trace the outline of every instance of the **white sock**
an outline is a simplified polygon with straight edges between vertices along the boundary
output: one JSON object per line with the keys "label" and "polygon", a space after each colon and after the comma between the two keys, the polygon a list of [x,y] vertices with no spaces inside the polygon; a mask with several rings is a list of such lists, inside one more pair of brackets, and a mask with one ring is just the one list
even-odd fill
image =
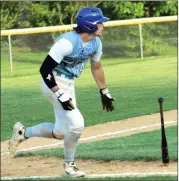
{"label": "white sock", "polygon": [[80,134],[71,133],[70,131],[70,133],[64,136],[64,158],[65,156],[64,161],[67,162],[73,162],[74,160],[76,148],[78,144],[78,141],[80,137]]}
{"label": "white sock", "polygon": [[54,138],[52,132],[54,128],[55,125],[52,123],[41,123],[41,124],[31,127],[27,127],[25,132],[25,136],[26,138],[35,137],[39,137],[50,138]]}

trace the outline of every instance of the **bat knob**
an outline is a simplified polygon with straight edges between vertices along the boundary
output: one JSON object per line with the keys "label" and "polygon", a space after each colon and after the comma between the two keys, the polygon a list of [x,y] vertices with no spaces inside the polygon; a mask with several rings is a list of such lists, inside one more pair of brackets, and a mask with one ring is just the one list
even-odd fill
{"label": "bat knob", "polygon": [[159,99],[158,97],[158,102],[163,102],[163,98],[161,96]]}

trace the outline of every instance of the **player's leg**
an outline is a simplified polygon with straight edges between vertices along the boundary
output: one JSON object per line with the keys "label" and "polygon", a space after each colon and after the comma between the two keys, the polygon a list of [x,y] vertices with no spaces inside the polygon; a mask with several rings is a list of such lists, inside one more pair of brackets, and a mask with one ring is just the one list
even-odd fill
{"label": "player's leg", "polygon": [[54,124],[50,123],[42,123],[38,125],[31,127],[29,127],[25,128],[23,124],[22,126],[22,123],[18,122],[13,126],[13,133],[12,137],[9,142],[9,150],[11,153],[15,153],[16,150],[18,145],[23,141],[31,137],[39,137],[50,138],[54,138],[52,132],[54,128]]}
{"label": "player's leg", "polygon": [[56,123],[55,124],[54,135],[58,137],[59,136],[64,135],[64,158],[63,169],[64,167],[62,174],[65,177],[81,177],[85,175],[85,173],[79,170],[76,166],[74,160],[75,162],[75,153],[80,137],[81,134],[84,127],[84,121],[82,116],[77,107],[74,111],[64,111],[66,112],[62,114],[59,110],[58,108],[54,108],[55,112]]}
{"label": "player's leg", "polygon": [[[15,153],[16,150],[18,145],[23,141],[29,138],[34,137],[55,138],[54,137],[53,132],[55,125],[56,124],[46,122],[30,127],[25,128],[25,126],[21,124],[23,123],[17,122],[13,127],[13,133],[12,137],[9,142],[9,150],[11,153]],[[43,94],[48,101],[49,102],[52,104],[54,99],[52,96],[53,94],[50,89],[46,86],[43,80],[41,80],[41,89]]]}
{"label": "player's leg", "polygon": [[67,134],[64,135],[64,163],[63,165],[64,169],[62,173],[63,176],[66,177],[80,177],[85,176],[85,173],[81,171],[76,167],[75,162],[75,155],[76,149],[78,145],[80,137],[82,133],[84,126],[84,122],[83,117],[77,107],[76,109],[70,112],[68,112],[66,116],[69,129]]}
{"label": "player's leg", "polygon": [[[74,86],[74,81],[66,80],[62,78],[61,82],[61,78],[58,77],[56,81],[61,89],[62,87],[64,92],[69,94],[75,107],[75,109],[71,111],[67,111],[60,109],[61,105],[57,102],[55,109],[54,107],[56,120],[54,132],[58,135],[63,134],[64,136],[64,161],[63,165],[64,169],[62,173],[63,177],[81,177],[85,175],[85,173],[79,170],[76,166],[74,161],[75,159],[75,153],[78,143],[79,139],[84,127],[84,119],[76,105],[75,91]],[[67,83],[70,82],[70,84]]]}
{"label": "player's leg", "polygon": [[[55,124],[46,122],[40,124],[35,126],[26,128],[25,135],[26,138],[35,137],[53,138],[59,139],[59,140],[63,139],[63,134],[64,127],[61,115],[56,115],[56,111],[55,113],[55,118],[56,122],[58,122],[60,129],[61,130],[57,132],[56,130],[55,132]],[[62,114],[63,114],[64,111],[60,103],[57,99],[57,98],[54,93],[50,90],[42,79],[41,82],[41,89],[44,96],[48,101],[49,103],[53,105],[54,108],[57,108],[59,113]],[[60,132],[60,135],[59,133]]]}

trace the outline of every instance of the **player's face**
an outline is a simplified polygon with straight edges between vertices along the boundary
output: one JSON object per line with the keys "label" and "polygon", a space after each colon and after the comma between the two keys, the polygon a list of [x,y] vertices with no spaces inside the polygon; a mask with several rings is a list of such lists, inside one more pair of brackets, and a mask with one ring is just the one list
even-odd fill
{"label": "player's face", "polygon": [[95,33],[96,36],[101,36],[103,32],[104,27],[103,24],[97,24],[98,29]]}

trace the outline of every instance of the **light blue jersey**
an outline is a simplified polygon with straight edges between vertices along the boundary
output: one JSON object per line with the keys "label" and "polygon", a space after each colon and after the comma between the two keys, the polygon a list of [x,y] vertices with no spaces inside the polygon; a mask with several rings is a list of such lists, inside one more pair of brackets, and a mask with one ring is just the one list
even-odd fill
{"label": "light blue jersey", "polygon": [[[55,42],[57,42],[62,39],[64,39],[68,40],[71,44],[70,46],[67,45],[65,44],[62,46],[68,46],[68,47],[63,47],[63,49],[65,48],[69,49],[69,47],[72,46],[70,54],[61,58],[63,59],[61,60],[56,61],[59,62],[58,66],[54,69],[57,73],[58,74],[63,74],[67,75],[71,77],[79,77],[85,66],[89,58],[91,58],[91,60],[95,62],[100,61],[100,57],[102,53],[102,45],[101,41],[99,37],[95,37],[86,44],[86,46],[84,46],[84,42],[82,40],[80,36],[81,35],[75,32],[77,31],[73,31],[62,34],[60,37],[57,38]],[[99,54],[98,59],[95,60],[95,56],[97,53]],[[60,53],[60,47],[59,47],[58,51],[54,52],[57,54]],[[55,57],[58,57],[56,54]]]}

